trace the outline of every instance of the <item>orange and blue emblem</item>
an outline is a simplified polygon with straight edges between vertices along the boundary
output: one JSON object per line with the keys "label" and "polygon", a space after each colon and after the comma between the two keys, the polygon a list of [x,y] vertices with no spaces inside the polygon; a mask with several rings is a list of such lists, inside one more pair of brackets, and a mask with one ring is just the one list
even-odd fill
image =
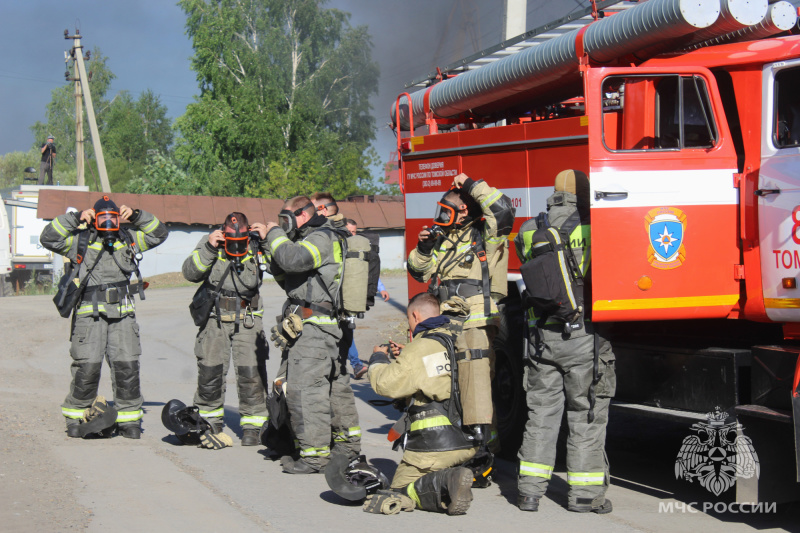
{"label": "orange and blue emblem", "polygon": [[686,216],[681,209],[670,207],[660,207],[649,210],[645,218],[645,228],[648,234],[649,244],[647,258],[649,263],[654,267],[660,269],[673,269],[682,265],[686,257],[686,250],[684,244],[686,229]]}

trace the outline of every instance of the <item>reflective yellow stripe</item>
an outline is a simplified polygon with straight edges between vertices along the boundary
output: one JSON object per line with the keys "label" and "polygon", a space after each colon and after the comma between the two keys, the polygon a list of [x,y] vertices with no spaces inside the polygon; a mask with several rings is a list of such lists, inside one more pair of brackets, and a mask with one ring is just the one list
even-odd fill
{"label": "reflective yellow stripe", "polygon": [[97,250],[98,251],[102,250],[102,244],[100,243],[94,242],[96,243],[90,243],[88,246],[89,249]]}
{"label": "reflective yellow stripe", "polygon": [[410,431],[414,431],[436,427],[451,426],[452,424],[446,416],[435,416],[428,418],[412,422],[410,427]]}
{"label": "reflective yellow stripe", "polygon": [[65,255],[70,250],[73,243],[74,238],[70,234],[66,239],[65,243],[66,247],[63,252]]}
{"label": "reflective yellow stripe", "polygon": [[312,316],[302,321],[304,323],[311,323],[321,325],[338,325],[338,319],[331,317],[316,316]]}
{"label": "reflective yellow stripe", "polygon": [[143,410],[138,410],[136,411],[121,411],[118,413],[116,421],[119,423],[122,422],[130,422],[140,420],[143,416]]}
{"label": "reflective yellow stripe", "polygon": [[223,417],[224,413],[224,408],[219,408],[211,411],[207,411],[199,410],[199,414],[204,418],[219,418]]}
{"label": "reflective yellow stripe", "polygon": [[145,226],[142,230],[143,232],[148,234],[152,232],[159,224],[159,221],[155,216],[152,221]]}
{"label": "reflective yellow stripe", "polygon": [[471,313],[469,318],[464,322],[467,323],[482,320],[487,320],[499,317],[499,313],[492,313],[488,316],[484,314],[480,313]]}
{"label": "reflective yellow stripe", "polygon": [[247,425],[251,425],[260,427],[269,420],[269,417],[257,416],[243,416],[240,420],[240,425],[242,426]]}
{"label": "reflective yellow stripe", "polygon": [[207,265],[203,264],[200,258],[199,250],[194,250],[192,254],[192,258],[194,263],[196,267],[199,271],[204,272],[210,268],[211,264]]}
{"label": "reflective yellow stripe", "polygon": [[334,442],[346,442],[347,440],[345,433],[341,432],[335,432],[332,434]]}
{"label": "reflective yellow stripe", "polygon": [[568,485],[581,486],[600,485],[604,484],[605,472],[584,472],[576,473],[568,472]]}
{"label": "reflective yellow stripe", "polygon": [[593,303],[593,310],[600,311],[637,310],[667,308],[681,308],[723,306],[733,306],[739,301],[739,294],[732,294],[730,295],[722,295],[664,298],[637,299],[615,300],[598,300]]}
{"label": "reflective yellow stripe", "polygon": [[63,237],[67,236],[69,232],[68,231],[60,222],[57,218],[55,220],[54,218],[52,225],[55,230]]}
{"label": "reflective yellow stripe", "polygon": [[481,204],[482,207],[487,207],[491,205],[495,202],[500,198],[501,194],[499,190],[496,190],[486,198]]}
{"label": "reflective yellow stripe", "polygon": [[123,248],[126,246],[123,242],[119,241],[115,241],[113,246],[115,251]]}
{"label": "reflective yellow stripe", "polygon": [[418,508],[421,508],[421,505],[419,497],[415,489],[413,481],[407,486],[406,491],[407,495],[413,500]]}
{"label": "reflective yellow stripe", "polygon": [[300,244],[310,252],[312,256],[313,260],[313,268],[318,268],[321,264],[321,256],[319,250],[316,246],[311,243],[307,241],[302,241]]}
{"label": "reflective yellow stripe", "polygon": [[326,446],[327,447],[300,449],[300,457],[312,457],[316,456],[323,457],[330,455],[330,448]]}
{"label": "reflective yellow stripe", "polygon": [[357,426],[358,427],[352,427],[348,429],[348,436],[360,436],[361,434],[361,428]]}
{"label": "reflective yellow stripe", "polygon": [[270,241],[270,246],[273,252],[281,245],[287,242],[289,242],[289,239],[285,236],[280,236],[276,237],[271,243]]}
{"label": "reflective yellow stripe", "polygon": [[142,231],[137,231],[136,234],[136,238],[137,244],[139,247],[140,251],[146,251],[148,248],[146,241],[144,238],[144,233],[140,232]]}
{"label": "reflective yellow stripe", "polygon": [[766,308],[779,309],[795,309],[800,308],[800,299],[796,298],[765,298],[764,303]]}
{"label": "reflective yellow stripe", "polygon": [[554,466],[520,461],[520,475],[536,477],[541,477],[547,479],[551,479]]}
{"label": "reflective yellow stripe", "polygon": [[74,409],[66,408],[62,407],[62,413],[65,417],[73,419],[82,419],[83,417],[84,409]]}

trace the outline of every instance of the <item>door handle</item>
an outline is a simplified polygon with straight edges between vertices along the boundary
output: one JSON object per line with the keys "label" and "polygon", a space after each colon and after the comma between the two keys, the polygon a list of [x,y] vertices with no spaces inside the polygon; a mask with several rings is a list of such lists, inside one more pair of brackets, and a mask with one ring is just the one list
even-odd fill
{"label": "door handle", "polygon": [[759,189],[753,192],[757,196],[758,196],[762,197],[774,194],[780,194],[781,190],[778,188],[774,189]]}
{"label": "door handle", "polygon": [[595,199],[597,200],[607,198],[628,198],[628,192],[595,191]]}

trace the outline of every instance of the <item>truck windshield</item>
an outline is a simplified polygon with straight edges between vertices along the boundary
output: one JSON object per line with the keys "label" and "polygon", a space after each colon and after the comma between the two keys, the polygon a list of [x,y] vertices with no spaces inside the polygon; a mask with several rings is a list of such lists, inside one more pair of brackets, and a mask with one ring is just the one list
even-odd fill
{"label": "truck windshield", "polygon": [[800,146],[800,67],[781,70],[775,77],[775,113],[773,130],[775,146],[779,148],[795,147]]}
{"label": "truck windshield", "polygon": [[610,77],[603,82],[603,119],[604,141],[607,148],[613,151],[708,149],[716,144],[718,136],[706,83],[700,76],[659,75],[653,76]]}

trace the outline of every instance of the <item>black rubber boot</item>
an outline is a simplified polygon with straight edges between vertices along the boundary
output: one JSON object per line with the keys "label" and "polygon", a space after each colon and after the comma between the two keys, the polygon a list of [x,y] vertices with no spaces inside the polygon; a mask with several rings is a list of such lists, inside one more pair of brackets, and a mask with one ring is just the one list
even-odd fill
{"label": "black rubber boot", "polygon": [[517,505],[520,510],[534,512],[538,511],[539,507],[540,498],[532,496],[527,496],[520,494],[517,500]]}
{"label": "black rubber boot", "polygon": [[134,439],[141,439],[141,429],[140,425],[136,424],[137,425],[120,425],[118,428],[118,433],[125,438]]}
{"label": "black rubber boot", "polygon": [[243,429],[243,432],[241,442],[241,446],[256,446],[260,443],[259,434],[259,430],[254,428]]}
{"label": "black rubber boot", "polygon": [[589,502],[583,502],[579,500],[577,504],[568,504],[568,511],[582,513],[592,512],[598,514],[606,514],[611,513],[613,509],[612,502],[607,498],[601,503],[595,503],[590,500]]}
{"label": "black rubber boot", "polygon": [[321,472],[320,470],[310,465],[301,459],[295,460],[290,456],[284,456],[281,460],[281,464],[283,472],[291,474],[316,474]]}
{"label": "black rubber boot", "polygon": [[71,424],[67,425],[67,436],[73,438],[77,438],[81,437],[80,427],[80,424],[76,423],[75,424]]}
{"label": "black rubber boot", "polygon": [[409,487],[409,495],[415,492],[422,510],[438,512],[445,512],[449,515],[461,515],[466,513],[473,498],[472,493],[473,474],[470,469],[462,467],[455,467],[427,474],[413,483],[413,491]]}

